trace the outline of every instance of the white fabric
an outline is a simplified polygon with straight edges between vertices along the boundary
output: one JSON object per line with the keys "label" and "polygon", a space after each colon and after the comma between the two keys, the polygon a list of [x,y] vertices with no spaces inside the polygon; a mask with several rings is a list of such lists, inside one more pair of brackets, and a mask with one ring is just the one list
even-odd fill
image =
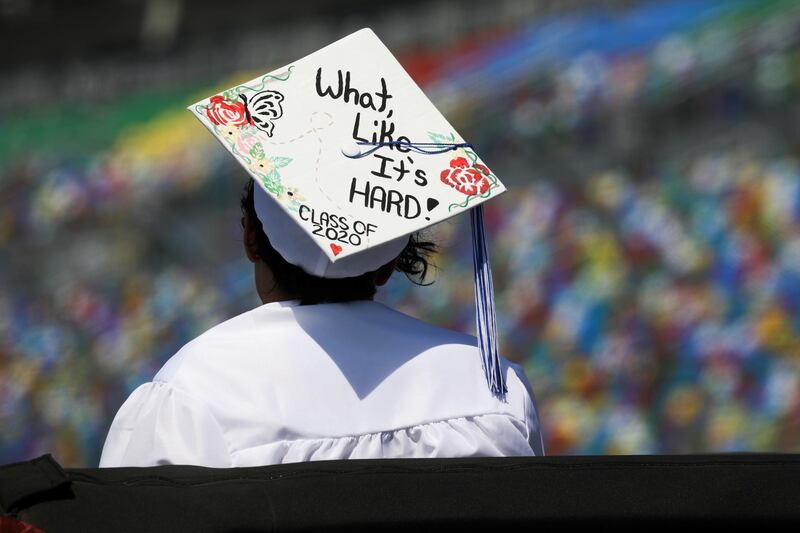
{"label": "white fabric", "polygon": [[542,455],[543,451],[533,394],[521,368],[502,359],[509,390],[504,402],[488,392],[474,337],[428,325],[374,301],[300,306],[295,302],[269,303],[220,324],[187,344],[158,372],[153,381],[137,388],[119,411],[111,427],[102,454],[100,467],[192,464],[219,467],[251,466],[317,460],[372,458]]}
{"label": "white fabric", "polygon": [[367,248],[357,254],[345,257],[333,262],[328,257],[298,223],[288,215],[268,193],[255,182],[254,187],[254,204],[257,215],[273,247],[286,261],[293,265],[298,266],[311,275],[326,278],[339,278],[354,277],[377,269],[397,257],[410,240],[408,235],[387,242],[380,245]]}

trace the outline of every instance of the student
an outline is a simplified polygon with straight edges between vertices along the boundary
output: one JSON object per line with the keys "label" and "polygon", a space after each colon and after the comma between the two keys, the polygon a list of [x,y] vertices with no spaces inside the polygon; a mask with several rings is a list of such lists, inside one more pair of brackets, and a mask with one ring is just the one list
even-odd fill
{"label": "student", "polygon": [[[478,204],[504,188],[457,135],[372,32],[362,30],[280,70],[214,96],[190,108],[253,176],[242,199],[244,251],[254,266],[255,287],[264,305],[217,325],[187,344],[147,383],[135,390],[118,412],[107,436],[100,467],[176,464],[234,467],[335,459],[541,455],[543,451],[533,393],[522,369],[497,355],[490,272]],[[373,301],[374,292],[396,271],[424,278],[433,244],[418,240],[416,230],[469,209],[473,209],[478,338],[429,325]],[[430,143],[395,145],[379,142],[342,147],[362,115],[383,116],[387,131],[446,131]],[[396,180],[385,176],[393,156],[417,168],[413,174],[404,166]],[[338,73],[339,90],[323,89],[323,69]],[[355,90],[355,83],[380,79],[380,89],[373,93]],[[415,209],[400,212],[401,199]],[[266,151],[278,151],[282,156],[266,157]],[[425,222],[421,222],[421,206],[427,208]],[[421,155],[405,155],[414,147]]]}
{"label": "student", "polygon": [[[508,391],[502,400],[488,390],[473,337],[428,325],[371,300],[377,287],[385,283],[395,270],[414,275],[425,273],[430,244],[411,237],[397,256],[357,276],[340,279],[319,278],[286,261],[272,246],[257,213],[255,198],[267,194],[250,182],[242,199],[245,253],[254,265],[255,286],[264,305],[215,326],[186,345],[147,383],[136,389],[115,417],[103,450],[100,467],[190,464],[218,467],[249,466],[329,459],[538,455],[543,453],[533,395],[521,367],[502,360]],[[314,246],[308,241],[297,246]]]}

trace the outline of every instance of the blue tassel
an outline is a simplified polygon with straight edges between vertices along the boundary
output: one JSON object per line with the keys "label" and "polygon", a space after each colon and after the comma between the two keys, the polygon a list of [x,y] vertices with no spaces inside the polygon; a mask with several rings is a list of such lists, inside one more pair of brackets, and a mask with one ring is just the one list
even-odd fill
{"label": "blue tassel", "polygon": [[497,331],[492,276],[487,247],[483,218],[483,206],[479,205],[470,211],[470,215],[473,245],[473,257],[475,285],[476,320],[478,344],[488,385],[492,393],[502,397],[507,393],[505,378],[501,368],[497,343]]}

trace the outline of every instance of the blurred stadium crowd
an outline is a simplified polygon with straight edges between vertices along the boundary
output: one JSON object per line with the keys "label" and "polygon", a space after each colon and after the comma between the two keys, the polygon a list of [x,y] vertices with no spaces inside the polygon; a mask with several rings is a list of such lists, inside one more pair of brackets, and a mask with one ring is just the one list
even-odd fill
{"label": "blurred stadium crowd", "polygon": [[[797,451],[800,447],[800,91],[800,6],[794,1],[697,1],[635,2],[621,10],[584,9],[531,20],[514,29],[492,28],[479,40],[468,34],[445,49],[398,51],[402,62],[511,189],[486,207],[503,353],[524,365],[536,392],[549,454],[680,453],[715,451]],[[104,148],[82,153],[50,153],[36,138],[48,135],[39,119],[10,115],[0,120],[0,139],[23,133],[29,144],[0,143],[0,463],[52,452],[65,465],[95,464],[112,415],[127,395],[187,341],[216,323],[256,305],[249,266],[240,250],[238,192],[246,177],[182,107],[214,90],[208,85],[180,91],[126,95],[97,113],[96,120],[110,128]],[[474,328],[470,243],[465,219],[431,229],[442,249],[434,285],[419,288],[396,276],[379,298],[415,316],[470,333]],[[70,133],[74,117],[66,110],[48,120],[48,125]]]}

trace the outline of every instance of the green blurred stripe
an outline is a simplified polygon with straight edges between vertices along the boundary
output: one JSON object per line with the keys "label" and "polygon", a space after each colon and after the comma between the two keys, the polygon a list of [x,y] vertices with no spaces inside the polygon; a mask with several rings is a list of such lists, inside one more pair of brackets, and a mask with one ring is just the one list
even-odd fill
{"label": "green blurred stripe", "polygon": [[184,108],[193,102],[192,97],[197,94],[198,87],[183,87],[144,93],[140,92],[102,103],[83,102],[76,104],[54,104],[43,109],[31,109],[6,115],[0,119],[0,170],[17,159],[31,154],[37,157],[48,156],[81,156],[107,149],[130,126],[146,123],[165,111]]}

